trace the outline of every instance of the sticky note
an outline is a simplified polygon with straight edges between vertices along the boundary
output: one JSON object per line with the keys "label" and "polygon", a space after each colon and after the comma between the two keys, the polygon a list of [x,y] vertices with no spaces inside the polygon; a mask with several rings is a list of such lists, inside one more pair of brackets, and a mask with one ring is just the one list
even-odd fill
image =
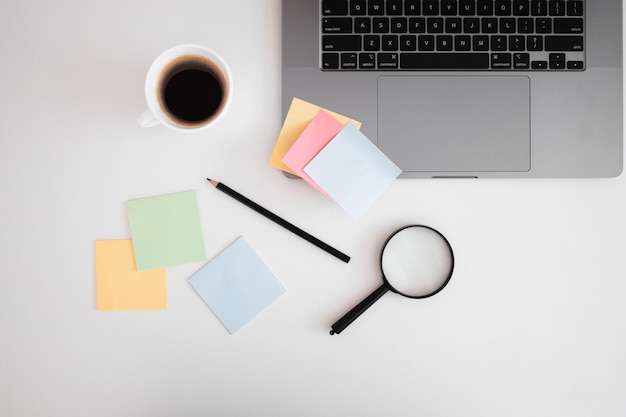
{"label": "sticky note", "polygon": [[136,271],[133,249],[131,240],[97,240],[95,245],[96,287],[97,309],[101,311],[124,310],[140,310],[167,309],[166,269],[162,268],[145,271]]}
{"label": "sticky note", "polygon": [[191,262],[207,260],[206,256],[198,205],[195,191],[186,191],[132,200],[127,202],[128,217],[134,250],[137,269],[141,271],[156,268],[167,267]]}
{"label": "sticky note", "polygon": [[[321,107],[294,97],[291,104],[280,132],[269,163],[271,166],[296,175],[282,160],[288,151],[311,121],[314,119]],[[339,121],[344,125],[349,122],[353,124],[359,129],[362,123],[331,111],[326,109],[323,109]]]}
{"label": "sticky note", "polygon": [[283,158],[282,162],[286,164],[295,174],[303,179],[324,194],[326,193],[304,172],[304,167],[343,129],[344,125],[324,110],[319,110],[317,114],[304,130]]}
{"label": "sticky note", "polygon": [[282,284],[245,238],[240,237],[223,251],[187,280],[190,284],[210,308],[232,335],[236,332],[282,295],[286,290]]}
{"label": "sticky note", "polygon": [[367,210],[383,193],[402,171],[361,132],[351,124],[347,124],[323,150],[318,153],[304,169],[308,176],[350,215],[355,219],[360,218]]}

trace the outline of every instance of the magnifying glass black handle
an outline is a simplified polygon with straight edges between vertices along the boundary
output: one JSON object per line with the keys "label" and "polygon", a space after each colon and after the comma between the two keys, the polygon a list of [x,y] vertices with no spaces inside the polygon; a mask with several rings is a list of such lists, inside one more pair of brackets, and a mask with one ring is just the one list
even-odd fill
{"label": "magnifying glass black handle", "polygon": [[341,332],[380,298],[388,291],[388,287],[383,284],[357,305],[336,322],[332,325],[330,333],[332,335],[341,333]]}

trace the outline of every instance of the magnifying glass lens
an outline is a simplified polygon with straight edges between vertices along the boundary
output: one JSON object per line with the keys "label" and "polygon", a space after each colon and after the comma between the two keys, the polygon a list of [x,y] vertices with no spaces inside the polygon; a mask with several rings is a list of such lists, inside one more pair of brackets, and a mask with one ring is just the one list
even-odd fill
{"label": "magnifying glass lens", "polygon": [[434,294],[445,286],[450,277],[453,267],[453,257],[450,246],[442,235],[430,228],[417,226],[403,229],[391,237],[384,248],[381,260],[381,264],[384,277],[393,289],[405,296],[420,298]]}

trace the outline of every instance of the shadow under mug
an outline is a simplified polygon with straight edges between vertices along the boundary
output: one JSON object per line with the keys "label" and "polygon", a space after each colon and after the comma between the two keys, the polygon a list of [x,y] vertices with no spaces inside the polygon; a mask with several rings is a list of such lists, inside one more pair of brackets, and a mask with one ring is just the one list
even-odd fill
{"label": "shadow under mug", "polygon": [[193,132],[205,129],[217,122],[225,113],[231,102],[233,91],[232,75],[228,66],[221,56],[215,52],[203,46],[187,44],[177,46],[163,52],[150,66],[145,82],[145,93],[148,109],[139,118],[140,127],[151,127],[160,124],[177,131]]}

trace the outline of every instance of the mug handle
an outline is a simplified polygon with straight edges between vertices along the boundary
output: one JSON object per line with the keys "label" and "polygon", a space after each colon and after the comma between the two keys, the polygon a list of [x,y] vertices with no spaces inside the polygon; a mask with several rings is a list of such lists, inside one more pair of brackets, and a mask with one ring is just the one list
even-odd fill
{"label": "mug handle", "polygon": [[159,124],[160,124],[160,122],[156,117],[150,110],[146,110],[139,116],[138,121],[139,125],[143,128],[147,128],[155,126]]}

